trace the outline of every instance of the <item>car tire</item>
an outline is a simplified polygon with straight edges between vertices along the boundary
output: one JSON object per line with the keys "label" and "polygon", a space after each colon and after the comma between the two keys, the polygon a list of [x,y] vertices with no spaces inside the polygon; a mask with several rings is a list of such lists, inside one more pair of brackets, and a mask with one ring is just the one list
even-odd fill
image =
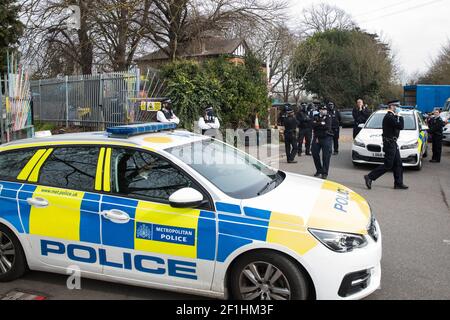
{"label": "car tire", "polygon": [[421,170],[423,166],[423,162],[422,157],[417,165],[412,168],[417,171],[420,171]]}
{"label": "car tire", "polygon": [[18,239],[13,232],[4,225],[0,225],[0,282],[7,282],[12,281],[19,278],[26,272],[27,268],[26,258],[22,247]]}
{"label": "car tire", "polygon": [[247,254],[238,259],[232,267],[229,280],[230,298],[240,300],[267,300],[271,299],[280,300],[304,300],[308,299],[308,282],[305,276],[298,266],[291,260],[287,257],[279,253],[260,251]]}

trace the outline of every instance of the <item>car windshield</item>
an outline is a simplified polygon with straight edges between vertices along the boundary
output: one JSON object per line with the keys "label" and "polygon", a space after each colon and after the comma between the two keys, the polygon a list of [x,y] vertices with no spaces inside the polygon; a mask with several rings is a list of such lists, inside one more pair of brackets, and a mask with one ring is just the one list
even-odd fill
{"label": "car windshield", "polygon": [[234,198],[241,199],[253,198],[268,192],[276,188],[284,179],[284,174],[271,168],[254,158],[226,144],[216,140],[212,139],[195,142],[164,150],[181,160],[207,179],[223,192]]}
{"label": "car windshield", "polygon": [[[373,115],[372,115],[370,119],[368,121],[365,127],[365,128],[372,129],[382,129],[382,125],[384,117],[385,117],[386,113],[377,113]],[[404,130],[416,130],[416,122],[415,118],[413,114],[400,114],[403,116],[404,120]]]}
{"label": "car windshield", "polygon": [[443,109],[444,112],[449,112],[450,110],[450,101],[447,101]]}

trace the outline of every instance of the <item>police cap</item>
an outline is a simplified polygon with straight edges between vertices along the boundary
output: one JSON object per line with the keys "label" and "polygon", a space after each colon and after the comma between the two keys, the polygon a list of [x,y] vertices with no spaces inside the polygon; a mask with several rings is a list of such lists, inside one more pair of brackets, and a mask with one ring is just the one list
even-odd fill
{"label": "police cap", "polygon": [[399,107],[401,104],[400,100],[396,99],[398,100],[392,100],[387,102],[386,104],[389,106],[393,105]]}

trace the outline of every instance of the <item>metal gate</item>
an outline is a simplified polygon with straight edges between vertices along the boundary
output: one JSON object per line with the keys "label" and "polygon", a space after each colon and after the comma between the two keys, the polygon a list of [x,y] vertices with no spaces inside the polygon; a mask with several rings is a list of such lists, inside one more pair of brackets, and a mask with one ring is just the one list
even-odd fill
{"label": "metal gate", "polygon": [[34,121],[51,122],[60,125],[71,126],[81,126],[93,130],[102,130],[106,127],[127,123],[129,119],[129,102],[136,96],[140,86],[140,76],[139,69],[126,72],[116,72],[103,74],[72,76],[53,79],[31,81],[31,87],[34,110]]}

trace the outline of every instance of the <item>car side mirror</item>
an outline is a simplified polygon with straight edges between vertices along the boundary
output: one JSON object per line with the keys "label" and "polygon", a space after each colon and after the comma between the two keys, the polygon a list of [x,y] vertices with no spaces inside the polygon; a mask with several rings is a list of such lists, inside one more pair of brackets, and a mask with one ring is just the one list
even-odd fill
{"label": "car side mirror", "polygon": [[430,128],[426,125],[422,125],[420,129],[420,131],[428,131],[429,129]]}
{"label": "car side mirror", "polygon": [[173,193],[169,198],[169,202],[172,207],[177,208],[196,208],[200,206],[204,202],[204,198],[202,194],[198,191],[192,188],[183,188]]}
{"label": "car side mirror", "polygon": [[366,126],[364,125],[366,124],[362,123],[358,125],[359,128],[363,128]]}

